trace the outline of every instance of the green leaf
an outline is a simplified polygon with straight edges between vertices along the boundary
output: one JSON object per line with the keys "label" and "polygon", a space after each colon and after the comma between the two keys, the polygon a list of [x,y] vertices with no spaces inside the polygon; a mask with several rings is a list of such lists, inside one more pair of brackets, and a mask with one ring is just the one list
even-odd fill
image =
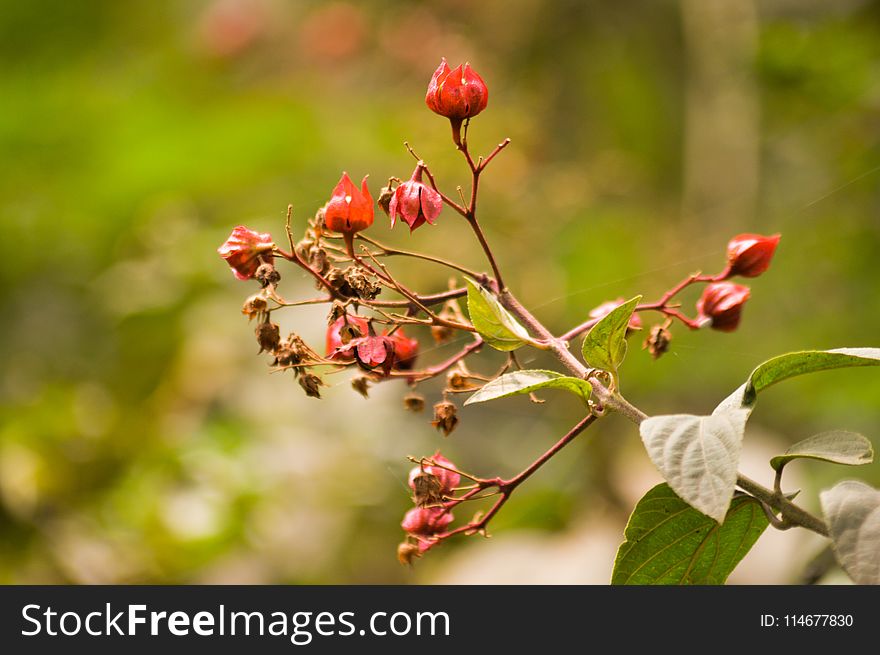
{"label": "green leaf", "polygon": [[784,454],[774,457],[770,461],[771,466],[777,471],[784,467],[789,461],[799,458],[805,458],[852,466],[866,464],[873,462],[873,449],[870,441],[862,435],[846,431],[829,431],[812,436],[797,443],[788,448]]}
{"label": "green leaf", "polygon": [[654,584],[677,585],[702,584],[722,584],[768,526],[768,520],[758,501],[748,496],[740,495],[734,497],[721,525],[691,507],[674,493],[668,485],[660,484],[652,489],[639,501],[630,518],[625,531],[625,539],[616,556],[611,583],[616,585]]}
{"label": "green leaf", "polygon": [[592,391],[591,385],[585,380],[573,377],[569,377],[553,371],[545,370],[522,370],[505,374],[489,382],[465,401],[464,405],[483,402],[517,394],[526,394],[542,388],[552,388],[563,389],[575,394],[586,403]]}
{"label": "green leaf", "polygon": [[626,333],[630,318],[642,296],[639,295],[618,306],[597,322],[590,330],[585,337],[582,348],[582,354],[585,361],[592,367],[608,371],[616,377],[618,367],[624,359],[627,351]]}
{"label": "green leaf", "polygon": [[465,278],[468,288],[468,313],[473,326],[488,344],[498,350],[505,351],[515,350],[525,344],[533,341],[526,329],[504,308],[493,294],[471,279]]}
{"label": "green leaf", "polygon": [[823,351],[815,350],[790,353],[773,358],[761,364],[750,374],[749,379],[718,406],[718,411],[725,411],[731,408],[752,408],[759,393],[768,387],[789,378],[818,371],[842,368],[880,365],[880,348],[842,348],[833,350]]}
{"label": "green leaf", "polygon": [[856,481],[842,481],[831,489],[820,493],[820,502],[823,514],[827,523],[835,554],[842,567],[857,584],[880,584],[880,492],[866,484]]}
{"label": "green leaf", "polygon": [[640,424],[640,434],[650,458],[673,490],[691,506],[719,522],[723,522],[735,490],[743,435],[748,414],[746,410],[735,410],[710,416],[700,416],[680,414],[650,417]]}

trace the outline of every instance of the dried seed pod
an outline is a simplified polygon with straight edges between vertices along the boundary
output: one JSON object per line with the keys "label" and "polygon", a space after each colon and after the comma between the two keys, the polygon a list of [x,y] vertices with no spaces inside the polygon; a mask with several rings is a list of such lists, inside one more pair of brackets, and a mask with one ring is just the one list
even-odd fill
{"label": "dried seed pod", "polygon": [[326,386],[320,377],[310,372],[306,371],[299,376],[299,383],[308,397],[320,398],[320,393],[319,388],[322,386]]}
{"label": "dried seed pod", "polygon": [[672,338],[670,331],[661,325],[653,325],[643,345],[649,352],[653,359],[657,359],[667,351]]}
{"label": "dried seed pod", "polygon": [[370,379],[365,376],[359,376],[352,379],[351,382],[352,388],[360,394],[365,398],[368,398],[368,392],[370,383]]}
{"label": "dried seed pod", "polygon": [[255,330],[257,341],[260,346],[260,350],[258,354],[264,352],[274,352],[280,343],[280,328],[277,324],[267,321],[259,324]]}
{"label": "dried seed pod", "polygon": [[444,433],[444,436],[448,436],[456,427],[459,421],[455,404],[444,400],[434,405],[434,418],[431,424],[436,428]]}
{"label": "dried seed pod", "polygon": [[242,314],[248,317],[249,321],[256,317],[259,318],[268,310],[268,303],[265,297],[260,294],[256,294],[246,299],[241,310]]}
{"label": "dried seed pod", "polygon": [[413,500],[417,507],[425,507],[431,505],[435,505],[443,500],[443,486],[439,477],[426,471],[421,471],[411,478],[411,486],[413,490]]}
{"label": "dried seed pod", "polygon": [[255,279],[264,287],[277,285],[281,278],[281,275],[273,265],[265,262],[258,267],[255,273]]}
{"label": "dried seed pod", "polygon": [[425,398],[420,394],[412,392],[404,396],[403,401],[405,409],[414,412],[420,412],[424,410],[425,404]]}
{"label": "dried seed pod", "polygon": [[411,566],[416,558],[421,556],[419,546],[410,542],[406,541],[399,544],[397,550],[397,556],[398,560],[402,565]]}

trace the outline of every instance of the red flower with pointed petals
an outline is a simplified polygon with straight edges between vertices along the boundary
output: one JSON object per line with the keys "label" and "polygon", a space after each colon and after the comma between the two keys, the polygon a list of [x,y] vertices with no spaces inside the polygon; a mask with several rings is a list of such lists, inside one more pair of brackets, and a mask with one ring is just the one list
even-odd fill
{"label": "red flower with pointed petals", "polygon": [[411,232],[426,222],[433,225],[442,208],[442,200],[440,194],[435,190],[422,182],[422,175],[424,168],[421,161],[417,166],[410,180],[398,186],[393,195],[389,205],[389,215],[391,219],[391,226],[394,227],[397,218],[401,217],[409,225]]}
{"label": "red flower with pointed petals", "polygon": [[708,284],[697,304],[697,309],[700,319],[711,319],[710,328],[727,332],[733,331],[738,327],[743,306],[750,296],[750,289],[745,286],[727,282]]}
{"label": "red flower with pointed petals", "polygon": [[459,121],[476,116],[486,108],[488,100],[488,89],[479,75],[466,63],[451,70],[444,57],[440,65],[435,71],[429,84],[426,96],[426,104],[434,112],[450,119]]}
{"label": "red flower with pointed petals", "polygon": [[765,236],[754,234],[742,234],[733,238],[728,245],[728,266],[723,277],[731,277],[735,275],[746,277],[757,277],[767,270],[770,264],[781,237],[780,234]]}
{"label": "red flower with pointed petals", "polygon": [[387,336],[377,336],[371,335],[352,340],[350,344],[354,349],[355,358],[362,368],[369,370],[380,368],[384,376],[388,376],[395,362],[395,350],[393,341]]}
{"label": "red flower with pointed petals", "polygon": [[[359,337],[367,336],[369,332],[369,325],[368,320],[360,316],[349,315],[341,316],[328,326],[326,337],[326,353],[328,358],[345,363],[353,362],[355,358],[354,353],[355,346],[351,345],[352,341]],[[342,332],[344,328],[358,331],[358,335],[348,335],[353,337],[347,343],[343,343]]]}
{"label": "red flower with pointed petals", "polygon": [[373,200],[366,183],[368,175],[362,179],[362,187],[359,191],[346,172],[343,174],[339,182],[334,189],[330,200],[325,207],[324,223],[327,228],[336,232],[351,234],[364,230],[372,225],[374,218]]}
{"label": "red flower with pointed petals", "polygon": [[272,251],[274,244],[270,233],[259,233],[242,226],[236,226],[227,240],[218,248],[218,252],[227,262],[238,279],[244,280],[252,278],[262,262],[270,263],[273,261]]}

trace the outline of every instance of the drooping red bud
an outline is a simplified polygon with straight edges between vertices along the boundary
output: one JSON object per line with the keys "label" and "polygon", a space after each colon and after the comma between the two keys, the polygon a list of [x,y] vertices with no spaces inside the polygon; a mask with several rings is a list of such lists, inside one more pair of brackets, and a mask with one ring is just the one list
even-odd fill
{"label": "drooping red bud", "polygon": [[726,278],[738,275],[745,277],[757,277],[768,269],[780,239],[780,234],[765,236],[754,234],[742,234],[735,237],[729,242],[727,251],[728,257],[728,265],[722,277]]}
{"label": "drooping red bud", "polygon": [[[618,306],[624,303],[626,299],[620,297],[613,301],[606,301],[589,312],[589,317],[596,319],[600,319],[607,315]],[[633,313],[630,318],[628,325],[628,330],[637,330],[642,328],[642,323],[641,319],[637,313]]]}
{"label": "drooping red bud", "polygon": [[426,222],[433,225],[442,208],[442,200],[439,193],[429,186],[422,183],[423,164],[419,161],[410,180],[399,185],[392,196],[389,206],[389,215],[391,219],[391,226],[394,227],[397,217],[401,217],[409,225],[411,232]]}
{"label": "drooping red bud", "polygon": [[415,508],[408,511],[401,523],[401,527],[407,532],[413,535],[422,536],[431,536],[444,530],[454,519],[452,513],[441,507],[432,507],[430,508]]}
{"label": "drooping red bud", "polygon": [[272,251],[274,244],[270,233],[259,233],[242,226],[236,226],[227,240],[218,248],[218,252],[227,262],[238,279],[244,280],[252,278],[259,267],[264,262],[269,263],[273,261]]}
{"label": "drooping red bud", "polygon": [[440,482],[440,492],[444,495],[448,495],[452,493],[453,489],[459,485],[461,478],[460,474],[448,469],[455,469],[456,467],[451,461],[441,455],[439,450],[429,459],[439,466],[429,465],[415,467],[410,471],[409,478],[409,486],[415,491],[415,485],[414,480],[422,471],[437,477]]}
{"label": "drooping red bud", "polygon": [[394,368],[403,371],[411,370],[415,364],[419,348],[419,343],[417,339],[407,337],[402,328],[397,328],[388,338],[392,341],[394,348]]}
{"label": "drooping red bud", "polygon": [[339,182],[334,189],[331,197],[324,209],[324,225],[330,230],[346,234],[353,234],[368,228],[373,224],[374,216],[373,199],[367,186],[367,175],[363,178],[362,187],[359,191],[346,172],[343,174]]}
{"label": "drooping red bud", "polygon": [[354,362],[354,346],[349,343],[359,337],[365,336],[369,333],[368,320],[362,317],[353,315],[339,317],[328,326],[326,337],[326,354],[328,358],[345,363]]}
{"label": "drooping red bud", "polygon": [[727,282],[708,284],[697,304],[697,309],[700,319],[711,319],[710,328],[727,332],[735,331],[740,321],[743,306],[750,296],[750,289],[745,286]]}

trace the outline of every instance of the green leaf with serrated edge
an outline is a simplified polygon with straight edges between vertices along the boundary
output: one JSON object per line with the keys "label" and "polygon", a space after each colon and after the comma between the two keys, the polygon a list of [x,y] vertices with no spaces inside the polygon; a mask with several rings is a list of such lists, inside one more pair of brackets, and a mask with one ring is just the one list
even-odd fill
{"label": "green leaf with serrated edge", "polygon": [[489,345],[498,350],[509,351],[515,350],[523,345],[532,341],[531,337],[526,330],[500,303],[494,295],[470,278],[465,277],[468,288],[468,311],[471,322],[477,331]]}
{"label": "green leaf with serrated edge", "polygon": [[830,489],[820,493],[820,502],[835,554],[842,567],[857,584],[880,585],[880,491],[859,481],[842,481]]}
{"label": "green leaf with serrated edge", "polygon": [[616,557],[611,581],[612,585],[637,584],[672,585],[723,584],[736,566],[748,552],[769,524],[768,520],[759,502],[750,496],[739,495],[733,498],[722,525],[691,507],[675,494],[667,484],[660,484],[652,489],[639,501],[630,518],[625,531],[625,541],[620,547]]}
{"label": "green leaf with serrated edge", "polygon": [[565,376],[557,372],[546,370],[522,370],[505,374],[489,382],[465,401],[464,405],[484,402],[517,394],[526,394],[544,388],[553,388],[562,389],[573,393],[586,403],[592,391],[591,385],[585,380],[573,377]]}
{"label": "green leaf with serrated edge", "polygon": [[617,369],[624,359],[627,351],[626,333],[630,318],[642,296],[639,295],[618,306],[598,321],[585,336],[582,348],[582,354],[585,361],[592,367],[608,371],[616,375]]}
{"label": "green leaf with serrated edge", "polygon": [[779,470],[793,459],[805,458],[852,466],[867,464],[873,462],[873,450],[871,442],[862,435],[847,431],[829,431],[812,436],[793,445],[781,455],[771,458],[770,463],[775,470]]}
{"label": "green leaf with serrated edge", "polygon": [[717,415],[701,416],[681,414],[649,417],[640,424],[640,435],[650,458],[671,488],[685,501],[696,509],[719,522],[723,522],[735,489],[743,436],[748,413],[744,410],[734,410]]}
{"label": "green leaf with serrated edge", "polygon": [[759,393],[768,387],[789,378],[818,371],[842,368],[880,365],[880,348],[843,348],[825,351],[814,350],[789,353],[768,360],[754,369],[745,383],[719,404],[715,412],[724,412],[731,408],[744,408],[751,409],[755,402]]}

